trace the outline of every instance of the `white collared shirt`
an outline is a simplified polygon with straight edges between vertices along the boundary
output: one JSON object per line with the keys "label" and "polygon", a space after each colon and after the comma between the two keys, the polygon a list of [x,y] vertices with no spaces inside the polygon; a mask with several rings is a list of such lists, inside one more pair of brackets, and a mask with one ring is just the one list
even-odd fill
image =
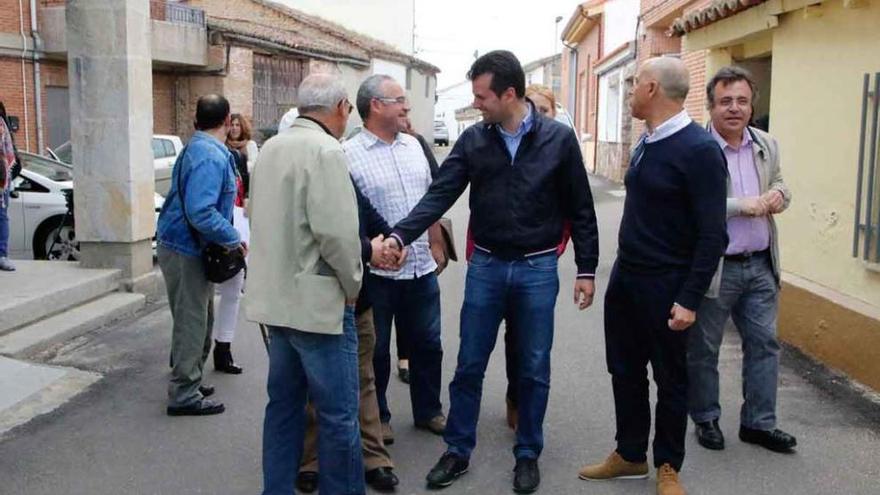
{"label": "white collared shirt", "polygon": [[[432,181],[430,169],[422,148],[416,138],[400,132],[390,144],[383,141],[367,129],[363,129],[360,133],[343,143],[352,177],[361,192],[392,227],[407,216],[425,194]],[[403,266],[397,271],[389,271],[372,268],[371,272],[379,276],[396,280],[411,279],[421,277],[436,270],[437,266],[431,254],[427,233],[424,233],[409,246],[409,253]]]}
{"label": "white collared shirt", "polygon": [[652,132],[649,131],[644,138],[644,143],[652,143],[660,141],[669,137],[680,131],[692,123],[692,120],[689,116],[686,110],[682,110],[682,111],[661,124]]}

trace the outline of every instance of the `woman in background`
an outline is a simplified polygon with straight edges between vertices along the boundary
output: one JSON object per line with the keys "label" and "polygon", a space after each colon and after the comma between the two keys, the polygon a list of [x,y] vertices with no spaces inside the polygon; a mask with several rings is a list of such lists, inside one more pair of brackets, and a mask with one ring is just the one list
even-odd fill
{"label": "woman in background", "polygon": [[[214,321],[215,346],[213,352],[214,366],[217,371],[230,374],[239,374],[243,372],[243,368],[235,364],[231,351],[237,325],[243,285],[246,271],[242,270],[236,276],[216,286],[220,299]],[[251,138],[251,129],[248,121],[240,114],[232,114],[231,119],[232,123],[225,143],[232,153],[236,163],[236,181],[238,190],[234,204],[233,223],[243,242],[249,242],[249,228],[247,219],[244,213],[249,183],[249,176],[258,153],[257,145]]]}

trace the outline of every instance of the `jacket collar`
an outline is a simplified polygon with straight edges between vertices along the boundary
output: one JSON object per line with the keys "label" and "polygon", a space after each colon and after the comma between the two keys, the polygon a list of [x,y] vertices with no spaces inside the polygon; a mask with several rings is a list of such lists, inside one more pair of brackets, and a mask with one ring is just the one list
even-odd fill
{"label": "jacket collar", "polygon": [[[755,151],[762,159],[766,159],[768,154],[766,145],[764,144],[764,140],[760,138],[760,136],[754,127],[750,126],[746,126],[746,130],[749,134],[753,148],[756,148]],[[711,120],[706,124],[705,128],[707,132],[711,132]]]}
{"label": "jacket collar", "polygon": [[197,129],[193,135],[190,142],[203,141],[210,144],[215,147],[225,152],[226,153],[230,153],[226,145],[218,139],[212,135],[206,132]]}
{"label": "jacket collar", "polygon": [[[523,136],[539,132],[542,125],[548,118],[538,112],[533,102],[527,97],[524,98],[529,107],[530,114],[526,118],[531,120],[531,127],[525,132]],[[487,129],[496,129],[499,133],[502,129],[500,123],[487,124]]]}
{"label": "jacket collar", "polygon": [[331,131],[322,123],[316,119],[309,116],[301,116],[303,115],[297,117],[291,127],[296,127],[308,129],[319,130],[324,132],[335,139]]}

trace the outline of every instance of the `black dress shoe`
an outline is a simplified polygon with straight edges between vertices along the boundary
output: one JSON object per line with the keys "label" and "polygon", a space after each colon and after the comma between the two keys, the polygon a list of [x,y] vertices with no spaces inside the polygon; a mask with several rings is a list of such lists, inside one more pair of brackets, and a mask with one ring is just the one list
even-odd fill
{"label": "black dress shoe", "polygon": [[402,368],[398,367],[398,374],[399,378],[403,383],[408,384],[410,383],[410,370],[407,368]]}
{"label": "black dress shoe", "polygon": [[429,488],[441,488],[449,486],[459,477],[467,472],[469,464],[468,460],[450,452],[445,452],[426,477],[427,483]]}
{"label": "black dress shoe", "polygon": [[365,482],[375,490],[384,492],[391,491],[398,485],[399,481],[398,477],[393,472],[391,467],[380,467],[366,472],[365,475]]}
{"label": "black dress shoe", "polygon": [[296,486],[298,490],[304,493],[312,493],[317,490],[319,477],[317,472],[311,471],[302,471],[298,473],[296,481]]}
{"label": "black dress shoe", "polygon": [[794,448],[798,445],[795,437],[779,429],[769,430],[763,430],[751,429],[741,425],[739,433],[739,437],[743,442],[750,443],[762,446],[772,451],[782,453],[792,453]]}
{"label": "black dress shoe", "polygon": [[214,394],[216,389],[212,386],[206,385],[202,385],[200,386],[199,387],[199,391],[202,395],[204,397],[208,397]]}
{"label": "black dress shoe", "polygon": [[725,443],[723,435],[718,425],[718,420],[711,421],[700,423],[696,423],[696,434],[699,444],[708,449],[713,450],[723,450],[725,446]]}
{"label": "black dress shoe", "polygon": [[531,493],[536,490],[540,483],[540,474],[537,461],[536,459],[525,458],[521,459],[517,459],[514,471],[514,475],[513,488],[516,493]]}
{"label": "black dress shoe", "polygon": [[219,414],[225,412],[225,406],[221,403],[216,403],[208,399],[204,399],[187,406],[168,406],[166,410],[168,416],[198,416]]}

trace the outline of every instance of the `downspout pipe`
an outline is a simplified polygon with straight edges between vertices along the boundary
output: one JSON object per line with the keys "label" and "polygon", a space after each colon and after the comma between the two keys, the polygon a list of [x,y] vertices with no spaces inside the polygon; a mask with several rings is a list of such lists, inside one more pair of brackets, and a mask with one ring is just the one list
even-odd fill
{"label": "downspout pipe", "polygon": [[25,145],[27,150],[31,151],[30,144],[29,123],[28,102],[27,93],[28,95],[25,66],[25,61],[27,57],[27,38],[25,34],[23,18],[24,13],[23,8],[24,8],[22,0],[19,0],[19,24],[22,47],[21,60],[22,93],[23,99],[23,109],[24,125]]}
{"label": "downspout pipe", "polygon": [[34,93],[35,111],[36,113],[35,118],[37,137],[37,147],[38,153],[41,153],[45,146],[42,116],[42,93],[40,57],[39,52],[41,50],[42,44],[38,31],[36,0],[30,0],[31,35],[33,44],[32,56],[33,66]]}
{"label": "downspout pipe", "polygon": [[577,99],[576,96],[577,93],[576,88],[578,65],[578,56],[579,56],[577,47],[569,44],[562,38],[562,45],[569,50],[574,55],[573,59],[574,63],[569,65],[569,80],[568,82],[570,90],[568,95],[568,111],[573,120],[575,118],[576,104]]}

